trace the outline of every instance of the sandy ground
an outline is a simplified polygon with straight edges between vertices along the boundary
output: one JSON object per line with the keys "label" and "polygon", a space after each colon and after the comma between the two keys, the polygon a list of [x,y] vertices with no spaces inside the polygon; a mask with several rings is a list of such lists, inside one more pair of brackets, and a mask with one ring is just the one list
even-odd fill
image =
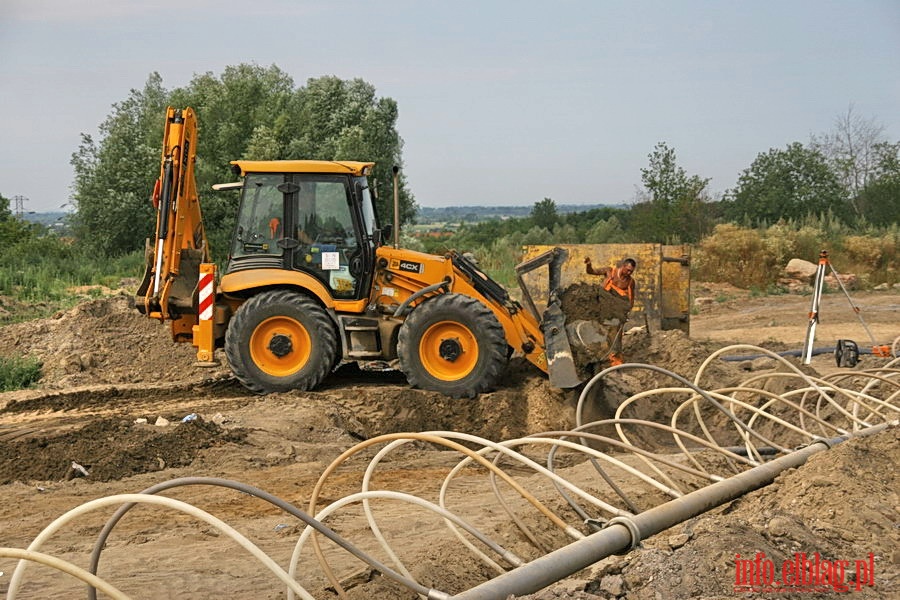
{"label": "sandy ground", "polygon": [[[575,426],[579,391],[554,390],[530,365],[514,358],[498,390],[471,400],[455,400],[409,388],[399,373],[340,367],[317,392],[252,396],[221,368],[194,367],[191,347],[172,344],[164,328],[139,316],[122,295],[89,301],[54,318],[0,328],[0,355],[35,354],[44,361],[44,378],[36,389],[0,394],[0,547],[25,548],[54,520],[85,503],[187,477],[221,478],[253,486],[311,513],[360,490],[365,470],[397,432],[452,431],[500,442],[546,431],[569,431]],[[846,582],[859,597],[884,598],[900,594],[898,427],[868,437],[850,440],[779,476],[775,483],[646,539],[634,551],[602,560],[526,598],[704,598],[761,597],[735,589],[736,557],[770,557],[779,568],[797,555],[848,562]],[[115,526],[100,557],[99,576],[133,598],[286,598],[286,586],[218,527],[168,507],[140,505]],[[735,344],[754,344],[779,352],[801,349],[808,319],[809,296],[756,297],[726,286],[699,286],[693,296],[711,298],[692,315],[690,338],[680,332],[640,332],[625,338],[627,359],[691,379],[710,354]],[[372,500],[377,527],[413,577],[425,586],[457,595],[499,575],[496,569],[473,554],[434,513],[398,500]],[[454,474],[445,491],[446,507],[528,562],[574,540],[508,486],[496,491],[485,467],[469,466]],[[298,519],[243,490],[195,484],[169,490],[162,494],[206,511],[241,533],[286,570],[305,526]],[[435,439],[419,439],[390,449],[373,470],[370,489],[401,492],[438,503],[445,479],[475,440],[455,447]],[[322,565],[330,566],[349,600],[416,598],[414,592],[382,576],[330,542],[321,541],[322,560],[309,540],[299,552],[297,579],[313,598],[339,598]],[[900,298],[893,292],[853,294],[858,314],[843,295],[824,296],[815,347],[831,347],[837,339],[854,339],[865,352],[870,332],[878,344],[891,344],[900,334]],[[41,550],[87,569],[95,542],[117,504],[66,518]],[[588,401],[591,419],[608,418],[625,397],[672,384],[669,374],[634,368],[604,382]],[[520,465],[502,464],[504,471],[541,504],[584,535],[594,531],[546,478]],[[17,598],[75,598],[86,594],[83,583],[42,565],[30,565]],[[337,510],[324,521],[341,536],[382,561],[394,565],[373,534],[359,503]],[[621,508],[624,504],[581,453],[556,456],[558,475]],[[714,361],[705,371],[705,388],[722,388],[779,368],[774,360],[753,358]],[[614,481],[640,511],[670,499],[617,467],[610,472]],[[673,399],[663,396],[634,404],[631,417],[669,421]],[[670,439],[654,433],[638,436],[648,449],[683,463]],[[809,374],[839,373],[831,353],[822,351],[808,367],[786,359]],[[681,471],[665,469],[671,484],[687,492],[709,483]],[[830,589],[778,591],[777,597],[811,598],[840,593],[836,579]],[[0,557],[0,593],[7,593],[17,561]],[[863,353],[861,363],[846,375],[886,364],[888,360]],[[636,455],[605,448],[628,465],[646,469]],[[532,445],[523,452],[544,465],[548,448]],[[710,459],[709,472],[731,474],[725,461]],[[888,381],[879,388],[883,398],[897,391]],[[611,516],[589,507],[592,518]],[[792,384],[775,380],[781,394]],[[338,465],[332,461],[353,449]]]}

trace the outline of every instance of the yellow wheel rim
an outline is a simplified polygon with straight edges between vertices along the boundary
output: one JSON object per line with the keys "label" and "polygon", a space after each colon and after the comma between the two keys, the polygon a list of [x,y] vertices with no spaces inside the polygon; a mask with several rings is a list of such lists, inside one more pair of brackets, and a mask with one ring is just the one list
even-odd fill
{"label": "yellow wheel rim", "polygon": [[479,352],[476,338],[470,329],[459,323],[451,321],[441,321],[432,325],[424,332],[419,345],[419,354],[421,362],[430,375],[442,381],[456,381],[464,378],[472,372],[478,361]]}
{"label": "yellow wheel rim", "polygon": [[288,376],[302,369],[310,359],[312,347],[311,338],[306,328],[296,320],[282,315],[263,320],[252,333],[249,343],[249,351],[254,364],[267,375],[278,377]]}

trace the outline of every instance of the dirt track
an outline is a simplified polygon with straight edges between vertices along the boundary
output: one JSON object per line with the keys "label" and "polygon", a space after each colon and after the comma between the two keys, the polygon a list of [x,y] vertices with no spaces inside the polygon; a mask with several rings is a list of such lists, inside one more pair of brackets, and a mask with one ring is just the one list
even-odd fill
{"label": "dirt track", "polygon": [[[0,354],[36,353],[45,361],[45,377],[38,389],[0,394],[0,546],[24,548],[54,519],[84,502],[118,493],[132,493],[181,476],[221,477],[248,483],[307,510],[317,479],[338,455],[362,441],[397,432],[458,431],[493,440],[506,440],[544,431],[572,429],[578,394],[553,389],[531,366],[514,359],[499,390],[472,400],[454,400],[408,388],[396,372],[371,372],[343,366],[317,392],[277,394],[262,398],[250,395],[231,379],[226,370],[194,367],[191,347],[171,344],[163,327],[138,316],[123,296],[90,301],[53,319],[0,328]],[[534,598],[720,598],[734,597],[734,555],[752,556],[758,551],[781,560],[799,552],[855,561],[874,553],[875,584],[856,593],[878,599],[900,590],[897,477],[898,429],[869,438],[850,441],[785,474],[773,485],[651,538],[629,555],[608,559]],[[117,526],[103,552],[99,574],[135,598],[284,598],[285,587],[214,527],[163,508],[138,507]],[[805,334],[808,296],[756,298],[720,288],[708,291],[717,299],[693,316],[690,339],[679,332],[637,333],[626,338],[626,354],[632,362],[656,365],[689,378],[711,352],[732,343],[759,344],[776,351],[799,348]],[[401,503],[377,503],[378,524],[400,551],[415,577],[438,589],[456,594],[496,575],[462,547],[437,518]],[[295,519],[241,492],[193,485],[166,493],[208,511],[247,536],[280,565],[287,565],[302,528]],[[448,490],[449,507],[528,560],[540,555],[498,506],[485,472],[469,468],[454,479]],[[435,499],[444,477],[461,457],[422,441],[400,447],[382,461],[373,486]],[[46,551],[86,568],[94,541],[112,508],[79,517],[51,538]],[[326,545],[326,554],[341,578],[358,575],[347,584],[347,598],[414,598],[415,594],[370,572],[344,553]],[[825,295],[816,346],[831,346],[836,338],[854,339],[864,348],[869,345],[865,330],[843,296]],[[853,298],[877,342],[890,344],[900,333],[900,298],[894,293],[854,294]],[[76,597],[84,594],[82,583],[35,564],[29,568],[19,598]],[[364,449],[333,473],[322,488],[317,508],[359,490],[361,475],[378,447]],[[593,410],[602,417],[630,393],[672,384],[656,373],[629,371],[606,388],[604,399]],[[358,509],[337,513],[327,524],[368,551],[379,552]],[[715,362],[707,373],[719,388],[768,368],[756,361]],[[303,552],[300,581],[317,598],[335,598],[310,548]],[[546,550],[571,542],[506,492],[503,496],[521,512]],[[550,484],[522,470],[510,469],[528,488],[561,515],[569,510]],[[560,473],[602,495],[609,493],[585,462],[561,458]],[[622,484],[645,509],[666,499],[627,477]],[[6,592],[16,561],[0,557],[0,592]],[[811,368],[820,373],[836,371],[831,355],[816,355]],[[649,403],[639,411],[639,418],[661,417],[662,403]],[[887,361],[864,355],[860,369]],[[698,483],[688,478],[677,481],[690,489]],[[82,477],[73,461],[91,473]]]}

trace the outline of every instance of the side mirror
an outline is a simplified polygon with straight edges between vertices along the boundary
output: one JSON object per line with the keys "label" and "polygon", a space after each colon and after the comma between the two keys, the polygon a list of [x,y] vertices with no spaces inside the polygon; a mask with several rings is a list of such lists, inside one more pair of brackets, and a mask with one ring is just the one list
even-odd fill
{"label": "side mirror", "polygon": [[386,244],[390,242],[393,230],[393,226],[389,224],[385,224],[381,229],[377,230],[376,241],[376,246],[381,246]]}

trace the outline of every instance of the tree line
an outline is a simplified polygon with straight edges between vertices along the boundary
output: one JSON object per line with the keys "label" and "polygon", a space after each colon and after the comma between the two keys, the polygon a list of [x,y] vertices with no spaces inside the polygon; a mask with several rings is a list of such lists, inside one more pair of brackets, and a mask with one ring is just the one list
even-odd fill
{"label": "tree line", "polygon": [[859,232],[896,231],[900,216],[900,142],[888,143],[875,121],[857,118],[851,109],[837,120],[835,131],[812,139],[807,145],[797,142],[759,154],[750,166],[741,173],[735,187],[714,199],[708,189],[710,179],[688,173],[678,165],[675,150],[661,141],[648,156],[648,166],[641,170],[642,187],[632,205],[621,207],[597,207],[581,212],[560,212],[551,197],[535,202],[528,217],[463,225],[454,237],[434,243],[471,244],[481,245],[505,236],[530,243],[568,243],[641,242],[696,243],[712,233],[717,226],[728,223],[763,229],[778,223],[799,223],[809,220],[829,220]]}
{"label": "tree line", "polygon": [[[198,114],[200,129],[195,170],[208,235],[215,259],[222,261],[233,228],[237,199],[234,192],[211,192],[212,184],[234,180],[229,161],[312,158],[331,160],[370,160],[377,163],[374,180],[382,222],[392,222],[392,166],[403,166],[403,141],[397,130],[398,106],[394,99],[378,96],[374,86],[360,79],[344,80],[331,76],[312,78],[299,86],[279,68],[242,64],[225,68],[221,74],[198,74],[184,87],[166,90],[158,73],[151,73],[143,87],[113,105],[96,138],[85,134],[71,159],[75,175],[72,187],[70,236],[59,249],[49,252],[47,239],[29,256],[70,256],[75,252],[92,260],[141,255],[156,216],[148,197],[158,175],[165,108],[191,106]],[[640,175],[642,185],[630,205],[595,206],[582,211],[560,211],[552,197],[537,200],[525,217],[464,223],[450,238],[417,240],[406,235],[403,240],[413,248],[437,253],[448,247],[482,254],[510,273],[524,244],[637,242],[698,244],[729,229],[817,231],[815,244],[835,243],[830,237],[851,233],[879,240],[854,246],[877,248],[882,265],[895,262],[900,216],[900,143],[886,139],[882,125],[856,114],[851,106],[827,133],[760,153],[739,177],[734,188],[715,198],[709,190],[709,179],[680,167],[675,150],[663,141],[654,146]],[[11,261],[17,247],[45,234],[42,228],[23,224],[9,212],[9,200],[0,195],[0,273],[19,273]],[[413,224],[418,207],[400,169],[401,224]],[[0,294],[8,293],[0,279]]]}
{"label": "tree line", "polygon": [[[132,90],[128,98],[113,105],[112,112],[100,126],[100,140],[85,136],[72,158],[75,174],[72,199],[76,236],[99,253],[118,254],[143,249],[143,239],[152,228],[155,217],[147,197],[158,172],[163,114],[166,106],[192,106],[198,114],[200,129],[196,175],[212,250],[227,248],[235,211],[235,196],[209,192],[211,184],[233,180],[229,161],[308,158],[375,161],[379,211],[384,222],[392,222],[392,166],[402,166],[402,139],[397,130],[398,104],[392,98],[378,97],[374,86],[360,79],[344,80],[331,76],[312,78],[300,87],[278,67],[244,64],[226,67],[221,74],[198,74],[184,87],[166,90],[158,73],[151,74],[142,90]],[[852,106],[835,120],[833,131],[812,137],[807,144],[796,142],[760,153],[722,198],[713,198],[708,187],[710,179],[687,172],[678,163],[675,149],[664,142],[657,143],[640,174],[642,186],[632,205],[614,210],[594,209],[578,216],[560,215],[551,199],[539,200],[526,220],[531,225],[549,230],[569,225],[593,240],[603,234],[630,241],[698,242],[719,223],[733,222],[751,226],[766,226],[781,220],[830,215],[848,224],[883,226],[900,221],[900,143],[887,140],[881,125],[856,113]],[[400,169],[401,224],[413,222],[418,207]]]}
{"label": "tree line", "polygon": [[839,251],[832,264],[865,273],[863,284],[896,283],[900,281],[898,251],[900,237],[900,142],[890,142],[883,136],[883,128],[873,120],[857,116],[852,108],[836,119],[834,131],[812,138],[808,144],[796,142],[761,153],[740,175],[735,187],[714,199],[707,188],[710,180],[679,167],[675,150],[661,141],[648,156],[648,167],[641,169],[642,188],[631,206],[594,208],[581,212],[560,212],[551,197],[535,202],[527,218],[462,224],[454,234],[444,238],[422,238],[421,250],[440,254],[445,248],[464,248],[481,257],[486,268],[498,270],[510,281],[515,281],[511,266],[522,245],[574,243],[686,243],[698,245],[694,263],[695,274],[704,280],[728,282],[740,286],[774,290],[782,267],[790,258],[799,257],[815,262],[822,248]]}

